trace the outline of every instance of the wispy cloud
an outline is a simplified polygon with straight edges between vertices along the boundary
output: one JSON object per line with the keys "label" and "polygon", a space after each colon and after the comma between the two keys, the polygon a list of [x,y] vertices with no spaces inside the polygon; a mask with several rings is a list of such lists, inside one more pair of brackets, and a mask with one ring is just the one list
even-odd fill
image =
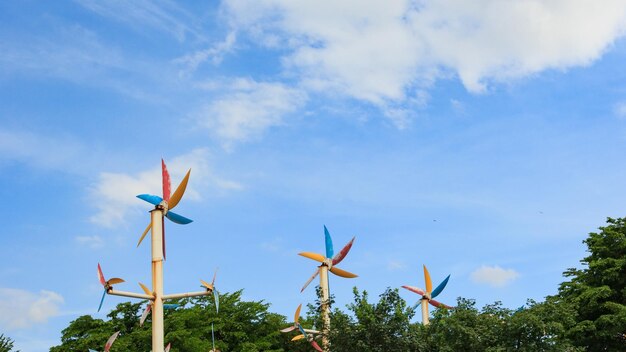
{"label": "wispy cloud", "polygon": [[614,114],[620,119],[626,119],[626,102],[621,101],[623,102],[619,102],[614,105],[613,110]]}
{"label": "wispy cloud", "polygon": [[103,247],[104,243],[103,239],[99,236],[98,235],[95,235],[91,236],[77,236],[75,237],[75,241],[81,245],[84,246],[88,247],[92,249],[98,249]]}
{"label": "wispy cloud", "polygon": [[38,293],[33,293],[25,290],[9,288],[0,288],[0,327],[7,330],[11,330],[27,328],[33,325],[46,323],[49,318],[59,315],[59,306],[64,303],[64,299],[60,294],[50,291],[42,290]]}
{"label": "wispy cloud", "polygon": [[258,137],[271,127],[280,125],[284,123],[284,116],[295,111],[303,106],[307,99],[307,95],[303,92],[281,83],[273,83],[259,82],[247,79],[238,79],[229,88],[229,92],[218,98],[209,105],[205,107],[197,117],[197,121],[201,127],[205,128],[221,140],[226,148],[231,147],[233,143],[247,141]]}
{"label": "wispy cloud", "polygon": [[390,260],[387,264],[387,269],[391,271],[403,270],[407,268],[407,267],[406,263],[400,261],[394,260]]}
{"label": "wispy cloud", "polygon": [[[505,82],[549,69],[561,69],[589,64],[602,55],[616,39],[624,35],[626,27],[626,3],[619,0],[606,1],[600,6],[589,0],[517,1],[480,0],[464,3],[455,0],[403,1],[326,1],[310,3],[285,0],[246,1],[240,0],[226,0],[223,5],[233,27],[252,36],[262,45],[273,47],[280,43],[285,70],[299,77],[301,85],[313,90],[343,94],[372,103],[388,111],[390,104],[408,102],[416,91],[427,88],[438,79],[448,79],[453,75],[457,75],[470,92],[485,92],[491,83]],[[391,110],[389,117],[403,122],[406,117]]]}
{"label": "wispy cloud", "polygon": [[493,287],[503,287],[518,278],[519,273],[512,269],[504,269],[499,266],[486,266],[484,265],[472,272],[470,276],[472,280],[476,283],[486,284]]}
{"label": "wispy cloud", "polygon": [[222,42],[220,42],[209,48],[186,55],[173,61],[176,63],[184,66],[184,67],[180,74],[188,74],[196,70],[200,64],[209,61],[213,64],[216,65],[220,63],[225,55],[233,51],[236,40],[236,32],[230,32]]}

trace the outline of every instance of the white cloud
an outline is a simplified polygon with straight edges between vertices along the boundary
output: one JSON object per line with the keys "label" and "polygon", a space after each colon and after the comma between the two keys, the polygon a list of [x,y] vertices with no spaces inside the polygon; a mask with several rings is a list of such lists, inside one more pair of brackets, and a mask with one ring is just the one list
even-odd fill
{"label": "white cloud", "polygon": [[504,82],[550,69],[562,69],[589,64],[603,54],[615,40],[624,35],[626,27],[626,2],[619,0],[606,0],[600,6],[594,0],[535,0],[513,1],[486,0],[468,1],[449,0],[343,1],[323,1],[263,0],[259,1],[227,0],[223,5],[233,28],[250,33],[261,45],[278,46],[287,52],[283,57],[285,69],[298,75],[303,86],[319,91],[336,92],[373,103],[387,112],[388,104],[407,102],[414,91],[426,88],[437,79],[450,77],[451,73],[459,77],[467,89],[473,92],[484,92],[491,82]]}
{"label": "white cloud", "polygon": [[486,266],[484,265],[472,272],[470,276],[472,280],[476,283],[487,284],[493,287],[503,287],[511,282],[516,279],[520,275],[515,270],[511,269],[504,269],[498,266]]}
{"label": "white cloud", "polygon": [[[139,194],[147,194],[162,195],[161,165],[156,163],[155,167],[132,175],[120,173],[101,173],[98,181],[90,190],[92,199],[99,199],[96,206],[99,210],[90,219],[93,223],[107,227],[114,227],[123,222],[129,211],[146,209],[144,202],[135,197]],[[208,152],[204,149],[199,149],[186,154],[166,160],[167,167],[171,177],[172,191],[175,190],[189,168],[193,169],[185,195],[185,200],[200,200],[200,195],[197,191],[198,186],[207,183],[215,188],[229,190],[237,190],[242,189],[241,185],[233,181],[223,180],[212,174],[208,162]]]}
{"label": "white cloud", "polygon": [[406,268],[408,266],[404,263],[396,260],[390,260],[387,265],[387,269],[391,271],[402,270]]}
{"label": "white cloud", "polygon": [[103,240],[100,236],[96,235],[92,235],[94,236],[76,236],[75,239],[78,244],[94,249],[102,248],[104,244]]}
{"label": "white cloud", "polygon": [[184,70],[180,73],[185,74],[196,70],[199,65],[208,60],[210,60],[212,64],[216,65],[221,63],[224,55],[233,51],[234,46],[236,39],[236,32],[230,32],[223,41],[207,49],[196,52],[192,54],[189,54],[175,60],[174,62],[185,66]]}
{"label": "white cloud", "polygon": [[626,119],[626,102],[620,102],[616,104],[615,104],[613,109],[614,113],[618,118],[622,119]]}
{"label": "white cloud", "polygon": [[59,315],[59,307],[64,301],[62,296],[54,292],[42,290],[37,294],[25,290],[8,288],[0,288],[0,327],[9,330],[27,328],[35,324],[39,324],[46,323],[48,319]]}
{"label": "white cloud", "polygon": [[230,92],[217,99],[204,109],[198,117],[198,121],[201,126],[207,129],[224,142],[224,146],[228,147],[234,142],[246,141],[259,136],[266,130],[271,127],[283,124],[283,116],[295,111],[303,105],[307,98],[302,91],[288,87],[284,84],[259,82],[243,79],[236,81],[230,88]]}

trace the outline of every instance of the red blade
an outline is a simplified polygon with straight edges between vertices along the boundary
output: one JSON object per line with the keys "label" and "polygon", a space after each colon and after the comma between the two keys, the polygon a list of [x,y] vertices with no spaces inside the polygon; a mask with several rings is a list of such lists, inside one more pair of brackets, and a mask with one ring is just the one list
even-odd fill
{"label": "red blade", "polygon": [[214,275],[212,280],[211,287],[214,287],[214,284],[215,282],[218,269],[217,267],[214,272]]}
{"label": "red blade", "polygon": [[429,302],[432,305],[438,308],[444,307],[448,309],[452,309],[453,307],[447,305],[432,299],[430,299]]}
{"label": "red blade", "polygon": [[411,286],[409,286],[403,285],[405,286],[401,286],[404,288],[419,295],[424,296],[426,293],[422,290],[419,288]]}
{"label": "red blade", "polygon": [[311,344],[314,348],[315,349],[320,352],[324,352],[323,351],[319,345],[318,345],[316,341],[312,340],[311,343]]}
{"label": "red blade", "polygon": [[162,158],[162,176],[163,198],[167,203],[170,200],[171,188],[170,176],[166,166]]}
{"label": "red blade", "polygon": [[106,281],[104,276],[102,272],[100,264],[98,262],[98,274],[99,280],[102,285],[102,286],[106,286]]}
{"label": "red blade", "polygon": [[108,340],[105,345],[105,349],[104,350],[105,352],[109,352],[111,347],[113,343],[116,339],[120,333],[120,331],[118,331],[112,335]]}
{"label": "red blade", "polygon": [[343,260],[350,250],[355,239],[355,237],[353,237],[351,241],[342,248],[341,251],[332,258],[332,264],[334,265],[338,264]]}

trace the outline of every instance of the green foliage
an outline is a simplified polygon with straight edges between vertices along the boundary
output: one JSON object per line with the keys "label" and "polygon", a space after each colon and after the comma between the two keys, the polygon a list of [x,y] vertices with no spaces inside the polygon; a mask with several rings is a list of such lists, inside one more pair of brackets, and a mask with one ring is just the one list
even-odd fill
{"label": "green foliage", "polygon": [[[0,334],[0,352],[9,352],[13,351],[14,343],[12,339],[7,336],[3,335],[5,334]],[[18,352],[20,351],[15,351]]]}

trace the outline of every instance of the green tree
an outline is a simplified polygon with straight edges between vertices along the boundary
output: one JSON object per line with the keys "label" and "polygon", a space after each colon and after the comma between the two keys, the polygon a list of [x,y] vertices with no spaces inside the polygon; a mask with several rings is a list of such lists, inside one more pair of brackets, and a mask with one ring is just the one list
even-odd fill
{"label": "green tree", "polygon": [[[14,343],[14,342],[10,337],[3,335],[5,334],[0,334],[0,352],[9,352],[13,351]],[[18,352],[20,351],[15,351]]]}
{"label": "green tree", "polygon": [[577,345],[585,347],[589,351],[626,351],[626,222],[624,218],[617,219],[607,218],[607,226],[601,227],[599,233],[590,233],[588,238],[583,241],[587,246],[588,256],[581,260],[583,269],[570,268],[563,275],[570,279],[562,283],[556,298],[561,304],[568,304],[573,306],[576,312],[576,324],[567,332]]}

